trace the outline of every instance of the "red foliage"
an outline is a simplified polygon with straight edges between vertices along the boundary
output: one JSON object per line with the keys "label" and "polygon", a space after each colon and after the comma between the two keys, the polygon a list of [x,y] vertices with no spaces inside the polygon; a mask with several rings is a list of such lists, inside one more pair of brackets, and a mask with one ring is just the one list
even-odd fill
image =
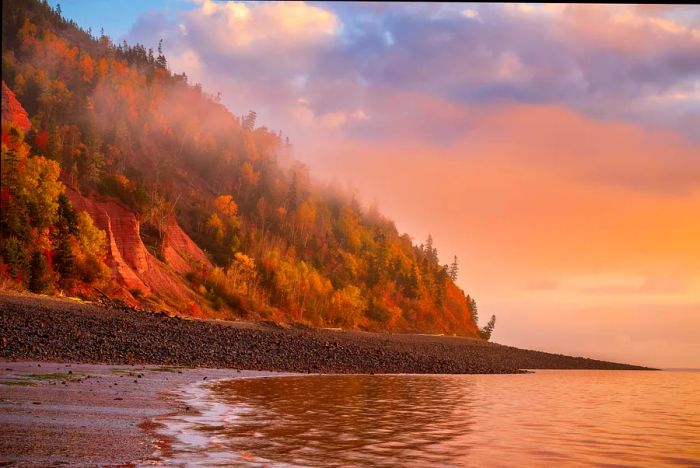
{"label": "red foliage", "polygon": [[45,130],[41,130],[35,135],[34,142],[35,148],[39,150],[43,150],[47,147],[48,143],[48,132]]}
{"label": "red foliage", "polygon": [[54,253],[49,249],[43,250],[43,254],[50,269],[53,265],[53,261]]}
{"label": "red foliage", "polygon": [[[17,99],[15,95],[6,85],[4,81],[2,81],[2,119],[3,129],[6,121],[10,121],[25,132],[31,128],[31,124],[29,120],[26,112]],[[3,142],[5,142],[5,138],[3,134]]]}

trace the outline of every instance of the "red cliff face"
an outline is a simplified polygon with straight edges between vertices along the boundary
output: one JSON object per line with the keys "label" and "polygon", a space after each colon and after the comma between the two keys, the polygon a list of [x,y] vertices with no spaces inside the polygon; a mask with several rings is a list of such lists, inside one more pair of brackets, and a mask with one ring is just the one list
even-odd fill
{"label": "red cliff face", "polygon": [[29,130],[31,126],[27,113],[16,98],[15,94],[7,87],[4,81],[2,81],[2,101],[1,106],[2,118],[2,124],[3,128],[6,121],[10,121],[20,128],[25,132]]}
{"label": "red cliff face", "polygon": [[163,250],[163,257],[166,263],[174,269],[178,273],[183,275],[191,271],[193,265],[199,265],[208,269],[213,266],[205,254],[189,237],[180,227],[174,219],[171,219],[170,223],[166,226]]}
{"label": "red cliff face", "polygon": [[77,211],[85,210],[89,213],[98,227],[107,233],[107,258],[112,267],[115,281],[131,292],[131,302],[137,302],[132,296],[156,296],[172,310],[190,313],[198,308],[189,305],[199,303],[195,293],[189,289],[182,276],[198,266],[211,267],[211,263],[206,256],[182,230],[174,220],[168,227],[165,236],[164,256],[165,262],[158,260],[145,248],[140,236],[140,225],[134,214],[114,200],[92,200],[68,188],[66,193]]}

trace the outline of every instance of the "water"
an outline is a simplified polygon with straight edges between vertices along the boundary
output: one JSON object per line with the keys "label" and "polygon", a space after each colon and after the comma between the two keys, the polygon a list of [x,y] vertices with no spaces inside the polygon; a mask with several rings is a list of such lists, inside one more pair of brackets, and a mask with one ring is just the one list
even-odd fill
{"label": "water", "polygon": [[700,466],[700,372],[576,371],[542,371],[523,375],[471,375],[295,376],[222,381],[188,388],[184,397],[201,412],[199,416],[172,416],[164,419],[164,433],[173,438],[170,452],[164,455],[168,463],[208,466],[382,466],[399,467],[504,466]]}

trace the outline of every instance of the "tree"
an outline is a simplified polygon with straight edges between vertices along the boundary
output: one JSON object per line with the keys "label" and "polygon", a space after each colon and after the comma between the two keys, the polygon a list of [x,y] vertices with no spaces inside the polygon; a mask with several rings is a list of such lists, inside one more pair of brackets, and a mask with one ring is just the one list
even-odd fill
{"label": "tree", "polygon": [[239,207],[231,195],[221,195],[214,200],[214,205],[217,211],[223,215],[229,218],[235,218]]}
{"label": "tree", "polygon": [[163,41],[162,37],[159,41],[158,46],[158,55],[156,59],[156,64],[160,67],[164,69],[167,68],[167,62],[166,58],[163,53],[163,47],[162,49]]}
{"label": "tree", "polygon": [[287,207],[288,211],[292,211],[296,210],[298,201],[297,200],[297,176],[295,171],[292,176],[292,181],[291,181],[287,195]]}
{"label": "tree", "polygon": [[425,244],[425,253],[430,263],[434,264],[438,264],[438,254],[437,250],[433,245],[433,237],[429,234]]}
{"label": "tree", "polygon": [[470,313],[472,321],[476,324],[477,322],[478,324],[478,313],[477,304],[475,300],[471,296],[467,295],[466,297],[467,307]]}
{"label": "tree", "polygon": [[73,251],[73,247],[70,241],[70,236],[66,235],[59,235],[55,252],[54,260],[57,270],[61,277],[60,282],[61,286],[65,289],[69,289],[74,284],[75,270],[75,256]]}
{"label": "tree", "polygon": [[56,224],[60,235],[66,235],[70,234],[75,235],[78,233],[77,219],[75,211],[68,197],[62,192],[58,197],[58,220]]}
{"label": "tree", "polygon": [[495,327],[496,317],[497,316],[493,315],[489,321],[486,326],[481,329],[480,329],[479,333],[482,339],[487,340],[487,342],[490,338],[494,328]]}
{"label": "tree", "polygon": [[256,111],[251,110],[244,116],[243,116],[241,120],[243,129],[247,130],[252,132],[255,128],[255,126],[257,115]]}
{"label": "tree", "polygon": [[47,278],[47,273],[48,267],[45,256],[40,251],[35,251],[32,257],[29,284],[29,288],[32,292],[39,293],[43,293],[48,289],[49,285]]}
{"label": "tree", "polygon": [[450,279],[451,277],[452,281],[456,281],[458,276],[459,267],[458,266],[457,257],[455,254],[453,262],[450,266],[448,272]]}

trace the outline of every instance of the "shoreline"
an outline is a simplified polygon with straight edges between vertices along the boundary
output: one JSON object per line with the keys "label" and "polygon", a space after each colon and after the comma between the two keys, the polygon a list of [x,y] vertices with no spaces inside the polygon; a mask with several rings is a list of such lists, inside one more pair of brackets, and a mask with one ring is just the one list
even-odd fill
{"label": "shoreline", "polygon": [[0,432],[0,464],[16,464],[20,466],[44,466],[58,464],[89,466],[129,466],[160,463],[168,456],[170,441],[159,430],[161,417],[196,414],[196,410],[188,406],[182,397],[182,390],[188,386],[224,379],[274,377],[292,374],[226,369],[193,369],[157,366],[136,366],[93,364],[73,364],[30,361],[2,361],[0,376],[0,424],[4,429]]}
{"label": "shoreline", "polygon": [[[27,466],[67,465],[74,466],[119,466],[174,465],[223,461],[218,449],[211,453],[205,448],[220,449],[216,439],[192,440],[196,426],[216,424],[231,409],[216,399],[210,387],[226,380],[312,376],[308,374],[279,372],[145,365],[80,364],[39,361],[0,361],[0,453],[0,465]],[[226,452],[226,460],[262,461],[245,452]],[[316,374],[315,378],[335,374]]]}
{"label": "shoreline", "polygon": [[[222,413],[219,402],[213,401],[210,386],[224,380],[309,376],[298,373],[145,365],[84,364],[38,361],[0,361],[0,441],[0,465],[27,466],[69,465],[92,466],[137,466],[179,463],[178,456],[196,456],[204,463],[214,461],[206,450],[191,452],[186,449],[202,442],[186,440],[193,434],[192,427],[202,422],[213,424]],[[315,374],[321,376],[334,374]]]}
{"label": "shoreline", "polygon": [[23,295],[8,295],[0,293],[0,359],[123,365],[156,365],[306,373],[417,374],[481,374],[522,373],[524,369],[579,369],[650,370],[644,367],[516,348],[472,338],[413,334],[386,334],[360,331],[317,329],[300,325],[286,326],[271,323],[235,322],[189,319],[130,309],[111,309],[97,304],[50,297]]}

